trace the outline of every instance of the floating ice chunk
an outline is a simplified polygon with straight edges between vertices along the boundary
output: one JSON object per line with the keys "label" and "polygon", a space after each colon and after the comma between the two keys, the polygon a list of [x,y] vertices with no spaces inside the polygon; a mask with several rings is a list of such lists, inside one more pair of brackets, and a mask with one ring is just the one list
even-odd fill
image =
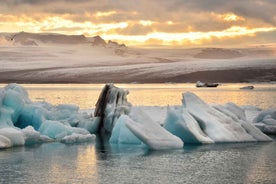
{"label": "floating ice chunk", "polygon": [[132,108],[132,109],[129,115],[130,117],[133,121],[126,121],[125,123],[132,133],[144,143],[151,149],[155,150],[166,149],[173,149],[182,148],[184,144],[181,139],[176,136],[172,134],[155,122],[143,112],[140,109],[136,108]]}
{"label": "floating ice chunk", "polygon": [[11,140],[6,137],[2,135],[0,135],[0,149],[4,148],[8,148],[12,147],[12,143]]}
{"label": "floating ice chunk", "polygon": [[24,134],[25,141],[25,145],[35,144],[37,143],[41,143],[40,136],[39,132],[35,131],[33,127],[31,126],[29,126],[23,129],[22,130],[23,136]]}
{"label": "floating ice chunk", "polygon": [[[231,110],[231,112],[226,104],[226,106],[218,105],[214,106],[217,110],[223,113],[227,116],[232,118],[233,120],[234,121],[240,124],[243,129],[257,141],[271,141],[271,138],[264,134],[257,128],[251,123],[250,123],[243,119],[245,119],[245,115],[243,116],[241,116],[240,110],[232,104],[232,107],[234,107],[235,111],[234,109],[235,114],[234,112],[233,114],[233,108],[230,108]],[[241,117],[242,119],[240,119]]]}
{"label": "floating ice chunk", "polygon": [[[85,128],[94,128],[94,120],[78,112],[79,108],[74,105],[69,105],[65,104],[54,106],[46,102],[33,102],[29,100],[27,91],[22,87],[16,84],[10,84],[0,90],[0,123],[1,147],[7,147],[28,144],[32,144],[52,141],[53,139],[58,140],[74,133],[85,135],[90,134]],[[84,128],[71,127],[81,125],[84,127]]]}
{"label": "floating ice chunk", "polygon": [[135,123],[128,117],[130,116],[125,115],[121,115],[119,119],[117,121],[112,131],[112,133],[109,142],[115,144],[141,144],[141,142],[126,126],[126,122],[133,123]]}
{"label": "floating ice chunk", "polygon": [[182,139],[183,143],[214,143],[214,141],[209,138],[201,129],[197,122],[187,111],[187,110],[182,107],[177,107],[179,108],[168,108],[167,117],[165,121],[164,128],[168,130],[168,131]]}
{"label": "floating ice chunk", "polygon": [[262,132],[270,134],[276,134],[276,109],[269,109],[267,110],[261,111],[255,118],[253,121],[253,122]]}
{"label": "floating ice chunk", "polygon": [[261,111],[258,115],[253,121],[255,123],[257,123],[263,121],[263,120],[268,118],[273,119],[275,119],[276,121],[276,109],[269,109]]}
{"label": "floating ice chunk", "polygon": [[0,131],[0,137],[1,135],[3,140],[5,139],[2,137],[5,137],[10,140],[11,146],[20,146],[24,145],[25,141],[23,133],[19,130],[15,128],[9,127],[7,128],[1,128]]}
{"label": "floating ice chunk", "polygon": [[183,94],[183,106],[187,108],[188,111],[197,121],[202,130],[213,140],[216,142],[237,142],[256,141],[252,136],[247,133],[241,125],[230,117],[210,106],[204,102],[198,97],[192,93],[188,92]]}
{"label": "floating ice chunk", "polygon": [[57,121],[47,120],[43,122],[43,123],[40,127],[38,131],[43,135],[45,135],[51,138],[59,140],[68,135],[70,135],[73,133],[84,134],[89,134],[89,132],[87,130],[79,128],[72,127],[68,125],[65,125]]}
{"label": "floating ice chunk", "polygon": [[83,134],[74,133],[71,135],[66,136],[61,139],[61,142],[66,144],[81,143],[94,141],[96,137],[94,134],[87,134],[83,135]]}
{"label": "floating ice chunk", "polygon": [[35,130],[34,129],[32,126],[29,126],[21,130],[24,136],[25,140],[25,145],[30,145],[40,143],[48,142],[52,142],[54,140],[52,139],[47,136],[43,136],[43,134],[41,137],[40,133]]}

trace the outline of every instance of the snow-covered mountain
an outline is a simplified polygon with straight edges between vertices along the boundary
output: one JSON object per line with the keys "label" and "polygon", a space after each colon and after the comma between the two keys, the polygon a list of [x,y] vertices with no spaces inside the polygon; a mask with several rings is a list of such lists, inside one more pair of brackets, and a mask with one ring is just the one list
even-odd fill
{"label": "snow-covered mountain", "polygon": [[149,49],[143,48],[131,48],[113,41],[106,41],[99,36],[89,38],[82,35],[40,34],[20,32],[16,34],[6,33],[0,33],[0,83],[10,82],[39,83],[45,82],[49,83],[54,82],[100,83],[107,82],[139,82],[143,83],[154,82],[195,82],[198,80],[206,82],[236,82],[259,81],[276,81],[276,47],[227,48],[174,48],[153,48]]}
{"label": "snow-covered mountain", "polygon": [[20,32],[18,33],[5,33],[0,34],[0,45],[10,43],[10,45],[35,46],[36,46],[48,44],[67,44],[71,45],[78,44],[90,44],[94,46],[110,47],[114,48],[118,48],[124,46],[125,48],[125,44],[119,44],[110,40],[107,42],[99,36],[98,35],[93,37],[87,37],[83,35],[66,35],[62,34],[44,33],[34,33]]}

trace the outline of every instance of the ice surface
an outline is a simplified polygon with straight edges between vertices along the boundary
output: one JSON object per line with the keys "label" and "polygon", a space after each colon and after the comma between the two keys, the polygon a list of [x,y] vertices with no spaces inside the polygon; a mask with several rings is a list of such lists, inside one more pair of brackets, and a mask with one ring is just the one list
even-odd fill
{"label": "ice surface", "polygon": [[[226,115],[225,109],[220,108],[225,111],[222,112],[214,108],[207,104],[194,94],[189,92],[183,94],[183,106],[187,108],[188,111],[197,121],[202,130],[215,142],[241,142],[254,141],[258,140],[259,135],[254,134],[253,126],[251,126],[246,122],[242,121],[238,121],[229,115],[230,110]],[[268,140],[272,140],[264,136],[259,141]],[[234,113],[231,114],[234,115]]]}
{"label": "ice surface", "polygon": [[31,126],[27,126],[27,127],[21,130],[23,134],[25,141],[25,145],[29,145],[41,143],[47,142],[51,142],[54,140],[52,139],[47,136],[42,135]]}
{"label": "ice surface", "polygon": [[86,130],[81,128],[71,127],[70,125],[66,125],[58,121],[48,120],[47,120],[43,122],[43,123],[40,127],[38,131],[43,135],[45,135],[49,137],[55,139],[60,140],[64,137],[72,134],[74,133],[83,134],[85,135],[90,133]]}
{"label": "ice surface", "polygon": [[214,141],[207,136],[201,129],[197,122],[188,112],[185,108],[181,107],[178,107],[174,108],[168,108],[168,110],[167,117],[165,121],[164,128],[166,129],[173,134],[181,138],[184,143],[214,143]]}
{"label": "ice surface", "polygon": [[96,136],[93,134],[88,134],[82,135],[84,134],[73,133],[73,134],[65,136],[61,139],[62,144],[63,143],[70,144],[77,143],[90,142],[95,140]]}
{"label": "ice surface", "polygon": [[121,115],[119,119],[117,121],[114,128],[113,128],[111,137],[110,138],[109,142],[113,144],[141,144],[142,142],[130,131],[128,127],[126,127],[126,122],[132,123],[136,123],[131,120],[129,116],[125,115]]}
{"label": "ice surface", "polygon": [[132,109],[129,115],[132,120],[133,121],[125,121],[126,125],[136,137],[137,137],[145,144],[151,149],[155,150],[166,149],[173,149],[182,148],[184,144],[181,139],[176,136],[172,134],[155,122],[138,108],[132,108]]}
{"label": "ice surface", "polygon": [[[1,128],[0,131],[0,136],[4,137],[10,141],[10,145],[12,146],[20,146],[24,145],[25,141],[23,133],[19,130],[16,128],[9,127],[5,128]],[[2,147],[8,147],[9,145],[5,145]],[[6,140],[3,141],[6,142]]]}
{"label": "ice surface", "polygon": [[230,102],[226,104],[225,105],[226,109],[227,109],[236,115],[238,118],[239,119],[246,121],[246,119],[245,110],[235,104],[231,102]]}
{"label": "ice surface", "polygon": [[0,136],[0,149],[3,148],[8,148],[13,146],[11,140],[5,136],[1,135]]}
{"label": "ice surface", "polygon": [[243,106],[240,108],[243,108],[245,112],[246,119],[247,121],[252,123],[254,119],[255,118],[259,115],[258,114],[263,110],[259,108],[258,107],[246,105],[247,106]]}
{"label": "ice surface", "polygon": [[[222,105],[218,105],[214,106],[217,110],[225,114],[225,115],[230,117],[234,121],[240,124],[243,129],[257,141],[269,141],[272,139],[263,133],[251,123],[249,122],[245,119],[245,115],[243,109],[239,107],[235,104],[231,103],[228,103],[223,106]],[[229,107],[230,105],[230,109]]]}
{"label": "ice surface", "polygon": [[276,109],[267,109],[262,111],[257,115],[253,121],[254,124],[264,132],[270,134],[276,134]]}

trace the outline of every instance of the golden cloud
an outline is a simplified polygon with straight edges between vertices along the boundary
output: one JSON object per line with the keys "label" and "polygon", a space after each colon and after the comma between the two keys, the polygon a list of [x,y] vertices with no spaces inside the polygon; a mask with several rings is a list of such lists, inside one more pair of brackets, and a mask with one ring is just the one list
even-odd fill
{"label": "golden cloud", "polygon": [[[253,26],[254,22],[247,21],[244,17],[236,15],[232,13],[218,14],[211,12],[211,17],[216,17],[214,21],[208,21],[212,24],[217,25],[219,27],[211,26],[204,29],[204,24],[201,24],[201,22],[207,21],[206,14],[200,14],[196,17],[199,22],[193,24],[190,22],[179,22],[171,20],[163,21],[164,22],[143,19],[139,20],[120,21],[100,22],[94,22],[88,19],[80,20],[74,20],[73,15],[69,14],[55,15],[57,14],[35,14],[31,16],[24,14],[16,15],[0,14],[0,29],[4,32],[17,32],[21,31],[32,32],[52,32],[66,34],[84,34],[87,36],[91,36],[100,35],[109,40],[114,40],[125,43],[129,45],[161,44],[164,45],[181,45],[185,44],[194,45],[199,45],[209,41],[218,39],[221,40],[246,36],[247,37],[255,37],[259,33],[271,32],[276,30],[276,27],[260,23],[256,23],[256,27]],[[85,12],[85,16],[90,17],[106,17],[118,15],[121,12],[113,11],[100,12],[98,11],[93,14]],[[241,24],[242,21],[245,24]],[[199,27],[202,25],[203,28]]]}

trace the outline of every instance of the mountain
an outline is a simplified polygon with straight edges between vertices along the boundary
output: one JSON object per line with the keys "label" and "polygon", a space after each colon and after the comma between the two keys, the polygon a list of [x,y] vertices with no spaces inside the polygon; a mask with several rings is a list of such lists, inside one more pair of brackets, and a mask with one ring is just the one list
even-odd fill
{"label": "mountain", "polygon": [[43,43],[45,44],[49,43],[56,44],[81,44],[88,43],[88,42],[87,38],[83,35],[72,35],[52,34],[39,34],[31,33],[21,32],[11,35],[10,36],[10,41],[12,41],[16,44],[25,45],[39,45],[39,43]]}
{"label": "mountain", "polygon": [[193,57],[197,58],[214,59],[227,59],[236,58],[244,56],[240,51],[231,49],[215,48],[205,48],[207,49],[202,49],[201,52],[200,52]]}
{"label": "mountain", "polygon": [[61,34],[43,33],[34,33],[21,32],[17,33],[5,33],[0,34],[0,44],[4,44],[5,45],[9,44],[13,45],[31,46],[35,46],[47,44],[66,44],[70,45],[79,44],[90,44],[93,46],[97,46],[111,48],[117,49],[118,48],[126,47],[125,44],[119,44],[110,40],[107,42],[99,36],[98,35],[93,37],[87,37],[83,35],[67,35]]}

